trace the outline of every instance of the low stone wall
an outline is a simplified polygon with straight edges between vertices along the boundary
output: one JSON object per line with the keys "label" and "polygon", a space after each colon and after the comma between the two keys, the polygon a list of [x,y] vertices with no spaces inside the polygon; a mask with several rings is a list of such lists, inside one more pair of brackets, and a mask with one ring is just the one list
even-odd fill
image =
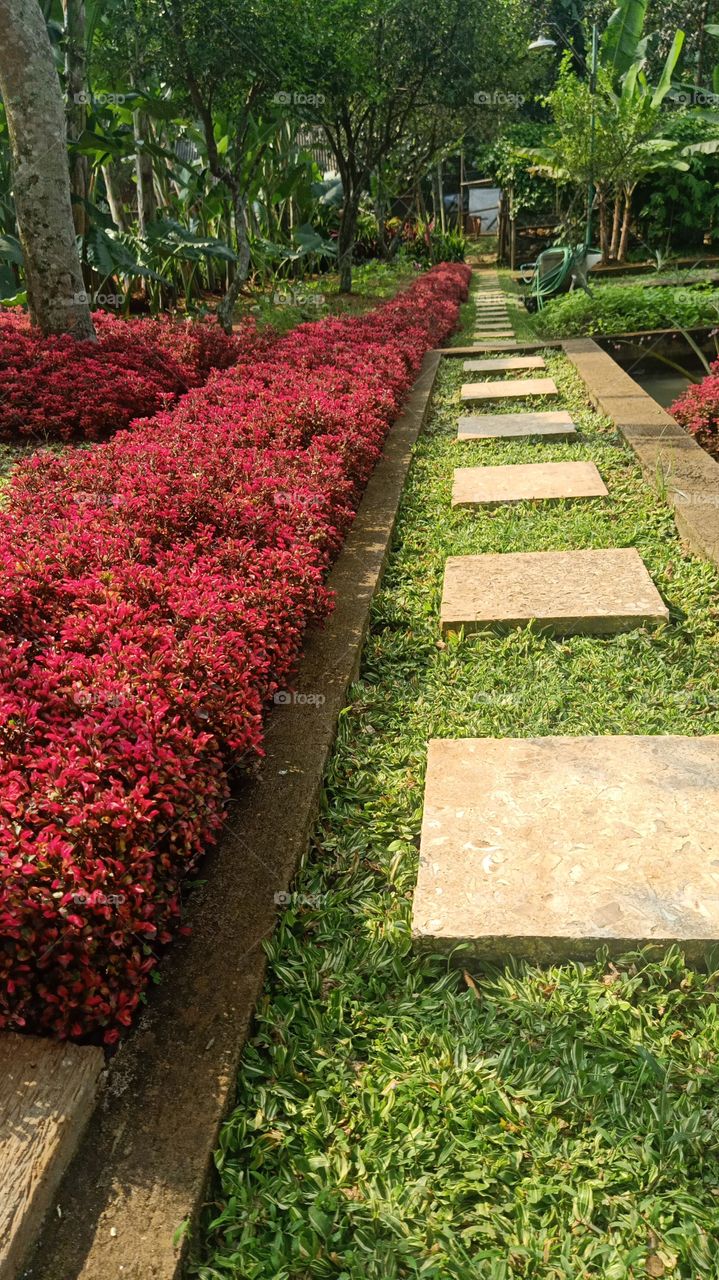
{"label": "low stone wall", "polygon": [[674,508],[677,526],[682,537],[693,551],[708,558],[719,566],[719,464],[605,352],[590,338],[566,340],[561,346],[583,379],[593,404],[611,419],[635,453],[645,475],[650,482],[666,489],[667,498]]}

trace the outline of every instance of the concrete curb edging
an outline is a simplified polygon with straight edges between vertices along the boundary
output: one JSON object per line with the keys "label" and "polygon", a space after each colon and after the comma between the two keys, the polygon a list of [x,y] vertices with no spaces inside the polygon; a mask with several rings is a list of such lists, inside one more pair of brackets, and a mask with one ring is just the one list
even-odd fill
{"label": "concrete curb edging", "polygon": [[328,579],[336,595],[336,609],[324,627],[308,633],[293,693],[269,718],[265,743],[266,756],[257,780],[244,782],[229,809],[224,836],[202,865],[203,886],[192,897],[187,915],[194,931],[189,939],[177,942],[162,965],[163,983],[154,991],[149,1006],[110,1064],[107,1085],[55,1199],[56,1211],[48,1215],[25,1274],[33,1280],[178,1280],[189,1251],[191,1232],[201,1211],[221,1122],[232,1104],[239,1061],[265,971],[264,941],[271,935],[278,909],[276,895],[285,893],[310,838],[318,811],[323,776],[348,688],[357,675],[372,602],[385,565],[414,444],[427,414],[441,355],[429,351],[403,411],[388,434],[383,453],[368,484],[350,533]]}
{"label": "concrete curb edging", "polygon": [[719,464],[605,352],[591,338],[564,340],[563,350],[584,381],[592,403],[612,420],[634,452],[645,476],[654,486],[666,487],[666,496],[673,508],[678,531],[690,549],[719,566]]}

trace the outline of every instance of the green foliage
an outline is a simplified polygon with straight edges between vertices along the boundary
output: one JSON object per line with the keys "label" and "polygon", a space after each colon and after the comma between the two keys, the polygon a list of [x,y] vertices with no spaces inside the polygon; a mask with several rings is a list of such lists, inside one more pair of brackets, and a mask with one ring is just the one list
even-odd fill
{"label": "green foliage", "polygon": [[[719,154],[696,153],[688,157],[689,165],[687,171],[671,170],[648,175],[637,191],[637,210],[639,223],[645,244],[666,251],[672,246],[675,250],[701,250],[707,233],[714,239],[719,238]],[[673,112],[668,121],[667,136],[677,140],[682,149],[707,138],[708,126],[704,112],[683,112]]]}
{"label": "green foliage", "polygon": [[455,229],[449,229],[444,232],[437,226],[420,220],[416,223],[406,225],[403,231],[403,248],[414,260],[427,266],[445,262],[465,261],[467,241],[463,233]]}
{"label": "green foliage", "polygon": [[601,50],[601,59],[604,66],[609,70],[614,81],[620,80],[635,62],[641,53],[640,44],[649,0],[620,0],[619,4],[609,20],[602,39]]}
{"label": "green foliage", "polygon": [[529,210],[535,213],[548,213],[553,211],[555,202],[555,187],[552,181],[541,177],[531,171],[532,161],[527,158],[526,152],[543,147],[547,137],[547,126],[534,122],[522,122],[509,125],[494,143],[483,148],[476,155],[475,166],[479,172],[489,177],[502,191],[513,191],[515,217]]}
{"label": "green foliage", "polygon": [[719,318],[719,292],[700,288],[645,287],[638,285],[609,284],[597,287],[590,297],[579,291],[563,295],[550,301],[534,320],[539,332],[549,337],[563,337],[589,334],[608,334],[670,328],[691,328],[716,324]]}

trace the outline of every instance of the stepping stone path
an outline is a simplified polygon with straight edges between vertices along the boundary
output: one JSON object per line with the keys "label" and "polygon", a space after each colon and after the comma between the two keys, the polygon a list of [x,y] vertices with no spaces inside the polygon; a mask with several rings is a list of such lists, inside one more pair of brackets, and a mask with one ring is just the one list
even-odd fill
{"label": "stepping stone path", "polygon": [[483,440],[516,439],[536,437],[560,440],[576,438],[576,429],[569,413],[565,411],[544,411],[523,413],[471,415],[460,417],[458,428],[458,440]]}
{"label": "stepping stone path", "polygon": [[522,465],[490,466],[456,469],[453,476],[452,507],[495,507],[504,503],[515,503],[528,500],[553,500],[591,498],[607,496],[607,489],[594,463],[590,462],[558,462]]}
{"label": "stepping stone path", "polygon": [[663,946],[679,941],[690,964],[701,964],[719,936],[719,736],[688,737],[671,735],[651,737],[616,736],[433,740],[429,745],[419,872],[413,907],[413,938],[421,947],[449,952],[462,943],[461,962],[469,955],[501,964],[510,954],[531,962],[552,963],[571,958],[590,960],[604,944],[614,955],[652,941]]}
{"label": "stepping stone path", "polygon": [[[619,953],[653,941],[663,946],[679,940],[690,963],[700,961],[719,938],[719,829],[714,817],[719,801],[719,735],[698,738],[610,736],[441,740],[430,742],[418,881],[413,904],[413,937],[418,946],[490,961],[501,964],[512,955],[546,964],[570,958],[591,959],[602,944]],[[443,633],[538,624],[559,634],[607,634],[667,622],[670,615],[635,548],[550,551],[452,557],[447,559],[440,615]],[[486,506],[532,500],[606,496],[607,490],[595,466],[588,461],[466,468],[454,471],[453,506]],[[563,411],[461,416],[458,440],[576,439],[572,417]],[[559,393],[551,377],[465,383],[460,394],[463,402]],[[492,276],[478,297],[479,337],[501,338],[494,303],[502,301]],[[526,357],[466,361],[465,371],[494,373],[545,367],[542,358]],[[523,345],[509,340],[503,350]]]}
{"label": "stepping stone path", "polygon": [[448,558],[446,563],[441,612],[442,632],[481,631],[496,625],[519,628],[534,621],[558,634],[611,634],[643,625],[667,622],[669,615],[637,551],[633,548],[617,549],[491,554]]}
{"label": "stepping stone path", "polygon": [[553,378],[529,378],[524,379],[493,380],[484,382],[463,384],[461,391],[461,400],[466,401],[504,399],[539,395],[546,396],[555,396],[559,393]]}
{"label": "stepping stone path", "polygon": [[537,356],[515,356],[506,358],[471,359],[464,362],[462,371],[469,372],[502,372],[526,369],[546,368],[544,358]]}

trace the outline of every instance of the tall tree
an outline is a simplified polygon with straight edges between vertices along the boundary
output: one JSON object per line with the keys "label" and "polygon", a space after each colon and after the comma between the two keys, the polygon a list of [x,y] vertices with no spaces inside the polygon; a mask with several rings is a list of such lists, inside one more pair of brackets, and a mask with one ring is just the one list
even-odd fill
{"label": "tall tree", "polygon": [[[440,6],[433,0],[306,0],[296,34],[294,76],[288,73],[288,87],[306,115],[323,125],[343,183],[343,207],[338,249],[341,291],[351,290],[353,248],[361,196],[369,189],[371,176],[381,171],[384,164],[415,131],[415,122],[430,118],[451,119],[453,112],[466,110],[480,90],[490,98],[495,92],[514,88],[518,56],[525,51],[529,18],[519,0],[497,0],[490,6],[474,5],[464,0],[444,0]],[[424,156],[428,170],[449,140],[443,132],[436,132],[435,149]],[[284,0],[289,17],[292,0]]]}
{"label": "tall tree", "polygon": [[29,307],[32,320],[45,334],[69,332],[80,338],[95,337],[83,281],[72,216],[64,104],[45,21],[37,0],[0,0],[0,86],[7,118],[12,154],[14,195],[19,233],[24,255]]}

